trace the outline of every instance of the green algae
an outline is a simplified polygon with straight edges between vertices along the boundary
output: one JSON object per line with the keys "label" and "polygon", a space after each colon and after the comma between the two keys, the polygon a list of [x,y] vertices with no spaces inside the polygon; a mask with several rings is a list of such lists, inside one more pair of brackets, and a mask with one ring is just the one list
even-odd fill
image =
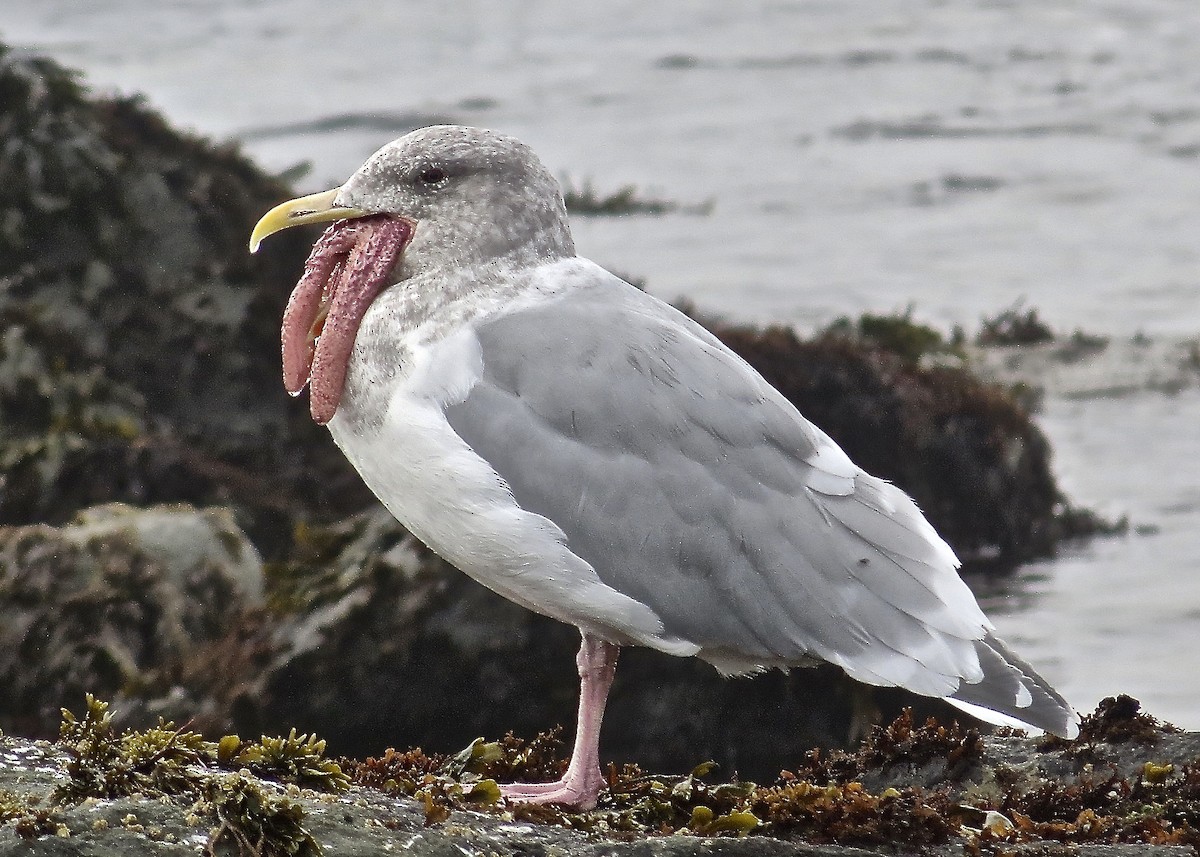
{"label": "green algae", "polygon": [[238,773],[208,778],[203,785],[204,800],[218,820],[218,827],[211,833],[205,854],[214,855],[219,845],[227,843],[235,847],[239,855],[258,857],[310,857],[321,854],[320,845],[303,825],[304,811],[298,804],[264,790],[252,779]]}
{"label": "green algae", "polygon": [[[890,724],[876,727],[855,753],[810,751],[801,767],[784,772],[771,784],[714,779],[715,764],[702,763],[686,776],[648,774],[636,765],[610,766],[597,808],[578,813],[560,807],[470,800],[472,789],[498,773],[519,772],[532,744],[549,749],[557,739],[543,733],[529,743],[510,735],[498,742],[477,741],[453,756],[394,750],[362,762],[344,761],[349,776],[361,786],[412,796],[424,804],[427,825],[443,824],[457,810],[472,809],[509,815],[514,819],[630,840],[648,836],[687,835],[707,837],[760,836],[797,841],[913,851],[960,841],[966,854],[999,853],[1018,845],[1090,843],[1200,844],[1200,759],[1183,765],[1143,764],[1131,775],[1087,765],[1076,775],[1057,778],[1021,774],[990,762],[978,731],[930,718],[918,723],[909,710]],[[1107,699],[1096,713],[1084,719],[1096,740],[1135,741],[1173,733],[1166,727],[1123,702]],[[560,776],[566,761],[540,758],[537,775],[515,777],[530,782]],[[987,770],[994,770],[995,785],[989,792],[972,784]],[[1071,744],[1062,741],[1053,758],[1070,758]]]}
{"label": "green algae", "polygon": [[[90,798],[109,799],[136,795],[195,801],[194,808],[216,819],[207,848],[212,854],[218,844],[229,843],[241,854],[265,857],[320,854],[319,845],[303,826],[304,812],[301,806],[262,781],[337,793],[349,787],[349,780],[336,763],[324,758],[325,742],[311,735],[298,735],[294,729],[284,738],[263,736],[258,742],[243,742],[238,736],[226,736],[215,743],[186,728],[162,721],[154,729],[117,731],[108,704],[89,695],[82,718],[64,709],[58,746],[68,755],[64,770],[68,778],[52,791],[50,806],[79,803]],[[19,820],[45,834],[54,822],[52,813],[40,816],[18,806],[9,812],[20,812]]]}
{"label": "green algae", "polygon": [[235,736],[226,736],[218,745],[217,762],[224,766],[244,768],[263,778],[323,791],[344,791],[349,785],[349,780],[336,763],[325,758],[326,742],[315,735],[300,734],[293,728],[286,737],[263,736],[258,742],[241,743]]}
{"label": "green algae", "polygon": [[471,808],[512,813],[513,819],[552,824],[581,831],[626,837],[650,835],[739,836],[754,834],[848,844],[893,841],[903,832],[908,841],[944,842],[952,828],[941,817],[945,801],[935,809],[915,790],[875,796],[857,782],[818,785],[785,772],[776,784],[764,787],[748,781],[709,782],[716,765],[704,762],[684,777],[649,774],[636,765],[609,766],[607,786],[595,811],[574,812],[555,806],[499,803],[494,779],[544,780],[561,775],[566,761],[540,758],[541,749],[557,743],[555,735],[544,732],[528,743],[509,734],[502,742],[477,741],[453,756],[429,755],[418,749],[400,752],[394,750],[362,762],[343,761],[355,783],[413,797],[424,803],[427,825],[444,823],[454,810]]}
{"label": "green algae", "polygon": [[37,798],[0,789],[0,825],[12,824],[16,832],[22,839],[29,840],[48,835],[56,835],[61,831],[63,826],[53,806],[42,806]]}
{"label": "green algae", "polygon": [[855,318],[843,316],[836,319],[817,334],[817,338],[838,338],[847,339],[869,347],[881,349],[895,355],[908,364],[917,364],[924,358],[937,355],[948,356],[961,360],[965,357],[960,347],[949,341],[937,330],[914,320],[911,305],[902,313],[883,314],[865,313]]}

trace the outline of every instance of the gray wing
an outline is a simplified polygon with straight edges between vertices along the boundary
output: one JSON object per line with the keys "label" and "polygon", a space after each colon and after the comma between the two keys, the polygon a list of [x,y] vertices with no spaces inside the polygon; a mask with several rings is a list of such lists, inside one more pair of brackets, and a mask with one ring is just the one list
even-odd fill
{"label": "gray wing", "polygon": [[446,408],[450,426],[507,481],[519,505],[553,520],[566,534],[569,549],[592,565],[603,582],[655,610],[669,634],[702,646],[700,655],[728,672],[819,658],[839,664],[855,678],[942,697],[984,677],[975,648],[990,626],[954,570],[958,561],[903,492],[856,469],[836,446],[737,356],[684,315],[597,269],[596,281],[559,299],[492,319],[477,327],[484,373],[464,402]]}

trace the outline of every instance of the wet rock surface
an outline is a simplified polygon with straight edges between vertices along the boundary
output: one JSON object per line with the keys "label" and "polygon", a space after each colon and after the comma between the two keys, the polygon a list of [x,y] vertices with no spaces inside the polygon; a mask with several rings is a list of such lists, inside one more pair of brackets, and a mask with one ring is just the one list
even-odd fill
{"label": "wet rock surface", "polygon": [[[280,235],[269,254],[250,257],[244,245],[255,218],[292,191],[226,147],[179,133],[137,99],[93,97],[69,72],[46,60],[0,45],[0,258],[0,524],[4,566],[0,664],[0,727],[35,737],[55,734],[59,705],[78,705],[84,690],[107,694],[122,722],[148,727],[161,715],[209,733],[317,730],[340,752],[364,755],[419,743],[445,752],[481,735],[531,734],[574,719],[574,630],[528,613],[483,590],[424,549],[377,505],[303,403],[289,400],[279,383],[279,319],[312,237],[299,229]],[[922,363],[921,331],[912,327],[900,348],[848,335],[803,342],[787,331],[719,327],[719,333],[867,467],[912,491],[962,554],[999,563],[1053,550],[1060,497],[1049,473],[1045,441],[1012,399],[959,366]],[[905,694],[864,690],[830,668],[725,682],[700,663],[633,649],[624,653],[605,726],[604,753],[654,769],[684,771],[711,757],[727,772],[765,778],[800,761],[808,747],[844,745],[881,714],[915,702]],[[128,524],[113,524],[113,502],[127,503]]]}
{"label": "wet rock surface", "polygon": [[686,777],[649,777],[633,766],[613,771],[597,810],[576,814],[500,801],[491,776],[527,762],[530,746],[517,741],[469,748],[456,756],[430,758],[417,751],[347,765],[353,786],[339,767],[322,759],[323,743],[300,736],[247,744],[229,736],[214,744],[168,724],[144,733],[115,732],[96,702],[82,718],[65,717],[62,738],[55,744],[0,737],[0,854],[368,854],[399,850],[414,854],[752,855],[961,854],[1184,855],[1193,853],[1200,838],[1200,735],[1173,731],[1138,712],[1136,700],[1109,699],[1085,723],[1084,738],[1073,744],[1012,736],[989,738],[904,716],[873,735],[855,755],[810,753],[809,764],[763,787],[744,781],[724,782],[699,769]]}
{"label": "wet rock surface", "polygon": [[89,690],[107,695],[139,687],[145,693],[156,679],[161,683],[176,675],[194,648],[226,636],[235,616],[262,601],[262,560],[226,509],[196,510],[186,506],[156,507],[145,510],[115,504],[90,510],[76,523],[59,528],[42,525],[0,527],[0,705],[7,728],[43,734],[46,722],[56,722],[63,702],[78,699]]}

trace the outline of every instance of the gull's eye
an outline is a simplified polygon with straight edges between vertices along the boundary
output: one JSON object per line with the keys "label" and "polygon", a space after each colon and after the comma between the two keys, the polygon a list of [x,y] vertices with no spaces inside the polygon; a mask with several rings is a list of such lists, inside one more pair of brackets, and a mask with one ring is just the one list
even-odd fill
{"label": "gull's eye", "polygon": [[426,188],[432,189],[443,186],[448,181],[448,174],[443,168],[434,166],[424,169],[417,177],[419,184]]}

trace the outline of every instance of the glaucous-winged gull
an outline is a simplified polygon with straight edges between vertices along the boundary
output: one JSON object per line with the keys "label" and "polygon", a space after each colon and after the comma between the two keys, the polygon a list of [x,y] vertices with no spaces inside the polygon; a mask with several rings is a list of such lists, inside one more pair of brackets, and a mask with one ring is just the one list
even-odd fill
{"label": "glaucous-winged gull", "polygon": [[294,395],[309,385],[312,417],[324,425],[379,499],[412,532],[463,572],[516,603],[579,627],[581,692],[575,745],[568,771],[558,783],[505,785],[509,799],[593,806],[603,783],[597,757],[600,724],[620,645],[644,645],[677,656],[698,656],[728,675],[828,660],[859,681],[940,697],[990,721],[1026,723],[1065,737],[1076,735],[1078,716],[1060,695],[999,639],[956,571],[959,561],[904,492],[864,472],[740,358],[694,321],[576,254],[558,185],[528,147],[509,136],[467,127],[435,126],[412,132],[382,148],[340,188],[285,203],[265,215],[253,231],[251,250],[266,236],[292,225],[334,221],[317,243],[289,302],[282,329],[285,386]]}

